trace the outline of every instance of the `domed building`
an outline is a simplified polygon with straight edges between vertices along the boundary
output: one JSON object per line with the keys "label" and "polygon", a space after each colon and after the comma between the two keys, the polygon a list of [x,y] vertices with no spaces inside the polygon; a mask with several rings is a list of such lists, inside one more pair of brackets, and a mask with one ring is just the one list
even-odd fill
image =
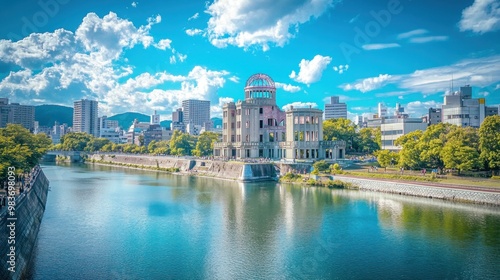
{"label": "domed building", "polygon": [[286,112],[282,111],[276,104],[276,87],[272,78],[265,74],[259,73],[251,76],[247,81],[244,89],[245,95],[245,100],[236,102],[230,102],[223,105],[223,128],[222,141],[214,144],[214,156],[224,158],[243,159],[268,158],[276,160],[281,159],[300,159],[313,160],[326,158],[331,159],[339,159],[344,157],[345,141],[323,141],[322,117],[323,113],[320,109],[306,108],[291,108]]}

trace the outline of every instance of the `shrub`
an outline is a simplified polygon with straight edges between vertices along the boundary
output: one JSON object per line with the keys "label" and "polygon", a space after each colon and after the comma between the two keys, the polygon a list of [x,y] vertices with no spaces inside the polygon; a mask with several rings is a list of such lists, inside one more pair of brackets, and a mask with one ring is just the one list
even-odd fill
{"label": "shrub", "polygon": [[491,179],[498,180],[500,180],[500,176],[492,176]]}

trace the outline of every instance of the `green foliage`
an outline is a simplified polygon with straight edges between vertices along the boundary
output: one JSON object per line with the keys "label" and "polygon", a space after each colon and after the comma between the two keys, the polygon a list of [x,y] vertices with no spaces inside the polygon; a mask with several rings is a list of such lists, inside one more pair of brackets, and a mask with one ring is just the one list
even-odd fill
{"label": "green foliage", "polygon": [[93,137],[87,144],[84,149],[85,151],[92,152],[100,151],[106,145],[112,145],[111,141],[109,139],[103,138],[95,138]]}
{"label": "green foliage", "polygon": [[486,167],[495,170],[500,170],[500,116],[490,116],[486,118],[481,125],[479,129],[479,147],[481,152],[480,155],[481,160],[485,163]]}
{"label": "green foliage", "polygon": [[87,144],[88,143],[94,138],[93,136],[87,133],[83,132],[73,132],[65,134],[60,140],[61,148],[61,150],[70,151],[84,151]]}
{"label": "green foliage", "polygon": [[375,153],[375,156],[377,156],[377,160],[380,166],[383,167],[398,165],[399,159],[399,154],[395,152],[387,150],[380,150]]}
{"label": "green foliage", "polygon": [[295,182],[302,181],[302,176],[298,174],[295,174],[291,172],[289,172],[280,178],[280,182]]}
{"label": "green foliage", "polygon": [[338,180],[329,180],[323,184],[325,185],[323,186],[330,188],[335,188],[350,189],[354,189],[358,188],[358,187],[351,183]]}
{"label": "green foliage", "polygon": [[195,145],[195,138],[187,133],[183,133],[179,130],[175,130],[169,143],[170,149],[170,153],[173,155],[183,156],[186,155],[191,155],[192,150]]}
{"label": "green foliage", "polygon": [[498,180],[500,180],[500,176],[492,176],[491,179]]}
{"label": "green foliage", "polygon": [[330,166],[325,160],[318,160],[320,161],[316,161],[313,165],[313,169],[321,173],[321,172],[325,172],[329,170]]}
{"label": "green foliage", "polygon": [[195,150],[193,152],[194,155],[199,156],[208,156],[213,155],[214,144],[218,139],[219,137],[217,133],[209,131],[205,131],[198,137],[198,141],[197,141]]}
{"label": "green foliage", "polygon": [[421,146],[419,144],[421,138],[424,133],[420,130],[416,130],[400,137],[395,141],[395,145],[401,146],[402,150],[399,153],[399,166],[406,168],[413,169],[417,169],[421,168],[424,164],[420,157],[422,150]]}
{"label": "green foliage", "polygon": [[363,128],[359,130],[357,139],[357,146],[359,147],[359,151],[366,153],[372,153],[380,149],[381,145],[381,137],[380,128]]}
{"label": "green foliage", "polygon": [[331,170],[336,171],[340,171],[342,169],[340,165],[337,163],[333,164],[330,166],[330,168]]}
{"label": "green foliage", "polygon": [[20,125],[14,124],[8,124],[6,128],[0,128],[0,179],[3,179],[7,173],[7,168],[11,166],[15,167],[17,172],[22,172],[27,171],[36,165],[40,159],[46,152],[51,145],[51,140],[44,134],[34,135]]}
{"label": "green foliage", "polygon": [[476,129],[471,127],[453,127],[451,131],[446,136],[447,140],[446,143],[441,151],[441,157],[446,168],[457,169],[459,173],[462,171],[467,171],[477,169],[481,167],[481,163],[479,157],[479,150],[476,148],[479,141],[479,137]]}
{"label": "green foliage", "polygon": [[356,150],[358,145],[356,140],[357,136],[356,129],[356,125],[351,121],[347,119],[340,118],[338,119],[328,119],[323,122],[323,137],[325,141],[334,140],[342,140],[346,142],[348,147],[352,149]]}

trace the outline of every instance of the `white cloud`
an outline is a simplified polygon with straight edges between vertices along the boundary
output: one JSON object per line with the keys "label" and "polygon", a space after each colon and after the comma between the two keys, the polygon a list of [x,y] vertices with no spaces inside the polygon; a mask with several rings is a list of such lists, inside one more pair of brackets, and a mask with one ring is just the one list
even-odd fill
{"label": "white cloud", "polygon": [[313,18],[318,18],[330,8],[334,6],[335,0],[313,0],[291,1],[284,0],[270,1],[264,1],[242,0],[237,1],[229,0],[216,0],[208,6],[206,11],[211,17],[208,22],[208,27],[207,29],[210,42],[215,46],[220,48],[232,45],[247,49],[249,47],[254,45],[261,46],[264,51],[269,49],[269,45],[272,44],[279,46],[283,46],[295,35],[289,30],[292,29],[296,34],[299,25],[309,21]]}
{"label": "white cloud", "polygon": [[398,96],[398,99],[403,100],[404,98],[404,96]]}
{"label": "white cloud", "polygon": [[[51,33],[33,34],[16,42],[8,40],[0,40],[0,62],[8,64],[11,69],[16,69],[0,80],[0,96],[13,97],[19,102],[29,103],[33,100],[43,100],[55,104],[62,104],[72,106],[72,102],[83,97],[98,100],[101,115],[128,111],[149,112],[153,107],[168,114],[179,105],[182,99],[193,98],[218,101],[217,91],[222,88],[226,80],[225,76],[230,74],[226,71],[213,71],[200,66],[194,66],[188,74],[175,76],[164,71],[158,71],[150,73],[134,73],[134,67],[128,64],[128,60],[120,55],[124,49],[133,47],[138,44],[142,44],[146,47],[155,45],[149,32],[152,25],[162,20],[159,16],[148,19],[147,25],[135,27],[130,21],[118,18],[115,14],[111,13],[101,18],[90,12],[83,20],[75,33],[62,29],[57,30]],[[187,56],[172,49],[172,53],[177,60],[184,61]],[[169,39],[163,39],[155,47],[161,46],[166,48],[171,45]]]}
{"label": "white cloud", "polygon": [[286,111],[290,110],[293,105],[293,108],[317,108],[318,106],[316,103],[312,102],[295,102],[287,104],[282,107],[282,110]]}
{"label": "white cloud", "polygon": [[452,76],[456,84],[470,84],[475,87],[488,87],[494,84],[498,84],[500,75],[500,55],[469,59],[465,59],[451,65],[437,67],[419,70],[407,74],[395,75],[379,75],[379,77],[365,79],[341,85],[344,90],[352,90],[356,89],[365,92],[372,90],[378,89],[388,84],[395,84],[402,92],[409,94],[409,93],[420,92],[426,95],[449,91]]}
{"label": "white cloud", "polygon": [[500,89],[500,84],[497,84],[495,88],[495,90]]}
{"label": "white cloud", "polygon": [[228,79],[232,81],[235,83],[239,83],[239,78],[235,76],[233,76]]}
{"label": "white cloud", "polygon": [[155,47],[157,47],[159,49],[164,50],[169,49],[171,48],[171,44],[172,40],[168,39],[163,39],[161,40],[157,43]]}
{"label": "white cloud", "polygon": [[382,49],[391,48],[400,47],[400,45],[396,43],[388,43],[386,44],[367,44],[362,46],[363,49],[366,50],[378,50]]}
{"label": "white cloud", "polygon": [[199,17],[199,13],[195,13],[194,15],[188,18],[188,21],[190,21],[198,18]]}
{"label": "white cloud", "polygon": [[300,69],[298,75],[294,71],[288,76],[298,82],[300,82],[308,85],[315,82],[319,81],[321,78],[323,70],[326,69],[327,65],[331,62],[331,57],[327,56],[316,55],[311,61],[303,59],[301,61],[299,64]]}
{"label": "white cloud", "polygon": [[138,3],[139,2],[132,2],[131,4],[134,8],[137,7]]}
{"label": "white cloud", "polygon": [[418,37],[412,38],[411,37],[410,42],[415,43],[425,43],[439,41],[444,41],[448,40],[448,36],[428,36],[426,37]]}
{"label": "white cloud", "polygon": [[358,90],[364,93],[370,91],[377,89],[385,85],[392,77],[391,75],[387,74],[379,74],[379,76],[377,77],[373,77],[360,80],[352,84],[344,84],[340,87],[347,91],[350,90]]}
{"label": "white cloud", "polygon": [[105,59],[116,59],[121,53],[123,48],[127,47],[130,48],[140,43],[145,47],[149,47],[154,42],[153,37],[149,35],[149,31],[152,25],[161,22],[161,18],[159,15],[154,18],[150,18],[147,25],[136,28],[131,21],[124,19],[118,18],[117,14],[110,12],[101,19],[94,13],[88,13],[84,18],[82,22],[76,31],[76,39],[82,43],[86,51],[98,52]]}
{"label": "white cloud", "polygon": [[487,97],[490,93],[486,91],[481,91],[483,92],[479,92],[478,95],[480,96]]}
{"label": "white cloud", "polygon": [[402,33],[397,36],[398,39],[402,39],[409,38],[415,36],[422,35],[428,33],[428,30],[424,29],[417,29],[408,32]]}
{"label": "white cloud", "polygon": [[342,74],[349,69],[349,65],[347,64],[345,65],[333,66],[333,69],[334,71],[340,73],[338,74]]}
{"label": "white cloud", "polygon": [[199,29],[188,29],[185,31],[187,35],[192,36],[199,35],[197,34],[202,34],[203,32],[203,30]]}
{"label": "white cloud", "polygon": [[475,33],[479,33],[481,34],[498,30],[500,29],[500,2],[496,0],[475,0],[473,4],[463,10],[462,14],[462,18],[458,24],[461,31],[467,31],[469,30]]}
{"label": "white cloud", "polygon": [[415,117],[419,117],[424,115],[428,113],[429,108],[434,108],[441,107],[442,103],[434,101],[428,101],[424,102],[420,101],[412,101],[414,102],[410,102],[404,106],[405,108],[405,113],[407,113],[414,116]]}
{"label": "white cloud", "polygon": [[285,91],[295,93],[293,92],[297,92],[301,90],[302,89],[298,86],[276,82],[275,83],[276,88],[280,88],[284,90]]}
{"label": "white cloud", "polygon": [[221,108],[225,105],[224,104],[231,102],[234,102],[234,99],[230,97],[219,97],[218,102],[218,104],[214,105],[211,106],[211,117],[222,117],[222,113],[223,109]]}
{"label": "white cloud", "polygon": [[170,56],[169,60],[170,64],[175,64],[177,62],[176,59],[175,55],[171,55],[173,56]]}

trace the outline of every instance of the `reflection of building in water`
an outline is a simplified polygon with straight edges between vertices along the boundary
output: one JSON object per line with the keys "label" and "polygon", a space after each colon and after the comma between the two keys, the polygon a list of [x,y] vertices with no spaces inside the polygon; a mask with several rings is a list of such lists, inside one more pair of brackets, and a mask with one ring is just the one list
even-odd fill
{"label": "reflection of building in water", "polygon": [[223,107],[223,128],[222,141],[214,144],[214,156],[243,159],[248,158],[295,159],[339,159],[344,157],[345,141],[323,141],[323,129],[322,110],[310,108],[291,108],[284,113],[276,104],[276,88],[273,80],[267,74],[255,74],[248,79],[244,88],[245,96],[244,101],[226,103]]}

